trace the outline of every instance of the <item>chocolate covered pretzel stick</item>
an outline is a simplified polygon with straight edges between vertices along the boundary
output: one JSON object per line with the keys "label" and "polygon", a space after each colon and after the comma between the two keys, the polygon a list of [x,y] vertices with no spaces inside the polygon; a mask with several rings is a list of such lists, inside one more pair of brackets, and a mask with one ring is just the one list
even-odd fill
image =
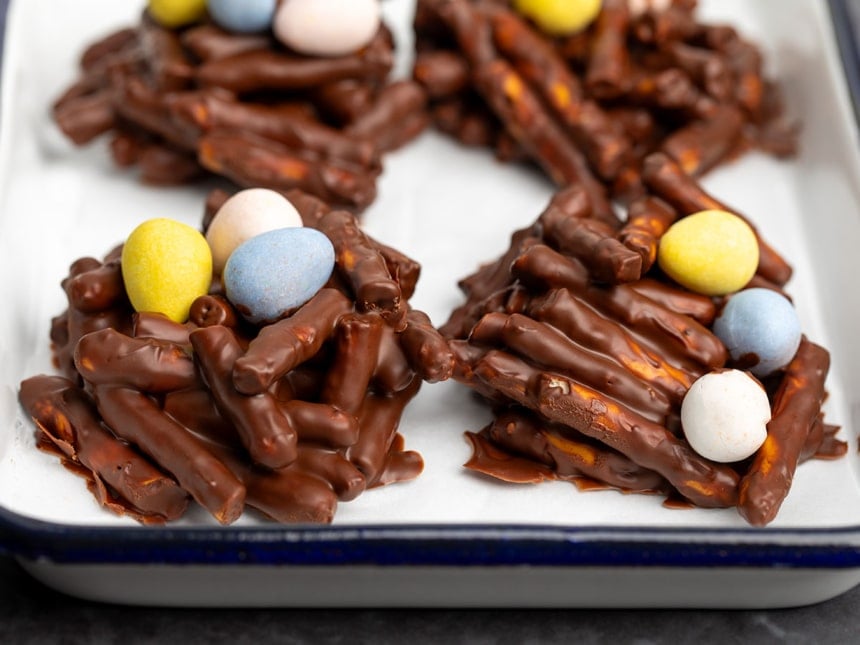
{"label": "chocolate covered pretzel stick", "polygon": [[86,468],[92,478],[94,492],[99,503],[128,514],[145,523],[155,523],[177,519],[185,512],[189,495],[171,479],[125,443],[118,440],[103,427],[92,400],[70,380],[60,377],[43,375],[29,378],[22,382],[19,397],[24,408],[33,419],[42,434],[48,437],[66,458]]}
{"label": "chocolate covered pretzel stick", "polygon": [[383,474],[390,448],[392,447],[403,411],[408,402],[417,394],[421,383],[420,378],[415,378],[408,387],[390,396],[382,396],[372,393],[367,394],[359,413],[359,422],[361,430],[357,442],[348,448],[347,457],[365,476],[368,487],[374,486]]}
{"label": "chocolate covered pretzel stick", "polygon": [[549,325],[519,314],[488,313],[472,329],[469,340],[474,343],[501,346],[546,369],[567,376],[602,393],[652,421],[662,424],[671,409],[669,400],[664,393],[652,387],[618,362],[607,356],[599,354],[571,340],[568,336]]}
{"label": "chocolate covered pretzel stick", "polygon": [[585,82],[590,93],[597,98],[608,99],[617,97],[625,91],[625,83],[629,83],[629,57],[627,45],[627,35],[630,19],[627,0],[605,0],[595,24],[593,40],[591,44],[591,55],[588,59]]}
{"label": "chocolate covered pretzel stick", "polygon": [[543,245],[534,245],[526,250],[512,265],[512,275],[546,289],[566,288],[576,293],[590,304],[607,313],[650,340],[662,352],[682,351],[688,358],[698,362],[703,366],[718,368],[725,364],[727,353],[725,347],[717,337],[689,316],[680,315],[641,295],[627,284],[616,285],[606,288],[589,284],[587,272],[583,266]]}
{"label": "chocolate covered pretzel stick", "polygon": [[701,507],[725,507],[737,504],[738,475],[729,467],[712,463],[702,458],[665,428],[608,399],[592,389],[559,375],[543,373],[503,352],[491,351],[480,360],[475,371],[481,380],[523,405],[538,412],[548,419],[571,427],[619,451],[641,466],[655,471],[664,477],[686,498]]}
{"label": "chocolate covered pretzel stick", "polygon": [[320,397],[323,402],[330,404],[342,411],[352,415],[357,414],[363,402],[374,371],[377,364],[384,323],[380,315],[372,313],[345,313],[338,321],[335,333],[335,357],[326,377]]}
{"label": "chocolate covered pretzel stick", "polygon": [[705,119],[695,121],[673,133],[662,142],[661,149],[676,161],[684,172],[693,177],[700,176],[716,166],[726,158],[737,145],[743,124],[743,117],[739,109],[731,105],[717,106]]}
{"label": "chocolate covered pretzel stick", "polygon": [[618,240],[629,249],[639,254],[642,260],[641,274],[645,274],[654,264],[657,258],[657,252],[660,238],[676,220],[678,216],[676,211],[660,199],[648,195],[631,202],[628,207],[628,215],[625,223],[618,233]]}
{"label": "chocolate covered pretzel stick", "polygon": [[315,87],[345,79],[369,79],[380,81],[386,77],[392,67],[392,56],[387,37],[381,31],[365,49],[355,54],[330,58],[304,57],[270,49],[261,50],[253,49],[241,52],[225,58],[219,58],[205,62],[196,69],[196,81],[203,87],[219,87],[238,94],[268,90],[294,90]]}
{"label": "chocolate covered pretzel stick", "polygon": [[198,381],[193,360],[183,347],[168,341],[151,338],[135,338],[122,334],[111,327],[84,335],[78,342],[74,354],[75,366],[84,379],[94,385],[116,385],[151,393],[163,393],[195,386]]}
{"label": "chocolate covered pretzel stick", "polygon": [[767,426],[768,435],[742,480],[740,486],[739,512],[751,524],[759,526],[765,525],[774,519],[790,488],[797,465],[811,430],[817,420],[825,394],[824,383],[829,368],[830,360],[827,350],[804,338],[795,357],[787,367],[778,391],[774,397],[772,417]]}
{"label": "chocolate covered pretzel stick", "polygon": [[230,57],[247,51],[267,49],[272,46],[272,38],[265,34],[244,34],[228,32],[208,22],[196,26],[192,26],[184,30],[180,36],[182,44],[198,59],[202,61],[211,61]]}
{"label": "chocolate covered pretzel stick", "polygon": [[470,74],[469,64],[463,57],[455,52],[446,50],[418,52],[413,67],[413,77],[427,92],[430,98],[437,99],[451,97],[458,95],[468,87]]}
{"label": "chocolate covered pretzel stick", "polygon": [[280,191],[298,188],[318,195],[331,202],[362,209],[369,205],[375,197],[376,191],[373,174],[366,169],[353,165],[303,157],[300,151],[262,137],[234,131],[214,131],[202,136],[197,147],[198,159],[201,165],[211,171],[229,178],[241,186],[250,187],[265,187]]}
{"label": "chocolate covered pretzel stick", "polygon": [[160,91],[175,91],[185,89],[190,85],[194,75],[193,65],[185,51],[178,33],[162,26],[152,19],[148,12],[144,12],[137,29],[138,41],[142,53],[147,63],[147,69],[155,87]]}
{"label": "chocolate covered pretzel stick", "polygon": [[337,270],[344,276],[351,286],[360,310],[370,312],[379,312],[388,323],[398,329],[402,328],[403,320],[405,314],[402,294],[399,284],[390,276],[385,260],[369,239],[360,229],[354,216],[347,211],[333,210],[319,220],[319,229],[329,237],[335,249]]}
{"label": "chocolate covered pretzel stick", "polygon": [[500,414],[483,432],[499,446],[531,458],[550,467],[556,476],[576,481],[586,478],[605,486],[609,486],[631,492],[656,492],[666,488],[665,480],[658,474],[640,466],[619,453],[587,439],[569,428],[542,421],[533,414],[524,409],[512,408]]}
{"label": "chocolate covered pretzel stick", "polygon": [[65,285],[69,300],[71,306],[83,313],[93,313],[114,307],[119,303],[125,302],[125,293],[119,260],[112,260],[70,276]]}
{"label": "chocolate covered pretzel stick", "polygon": [[[543,227],[543,238],[547,243],[566,255],[575,257],[585,264],[594,280],[614,284],[633,281],[640,278],[642,274],[642,258],[639,253],[629,249],[615,237],[616,229],[608,223],[589,216],[581,216],[571,217],[561,210],[550,207],[541,216],[539,221]],[[583,192],[584,200],[587,204],[587,198]]]}
{"label": "chocolate covered pretzel stick", "polygon": [[291,148],[318,154],[322,158],[340,160],[370,169],[379,166],[378,153],[374,145],[366,141],[360,141],[303,114],[304,110],[292,103],[283,103],[272,105],[242,101],[213,91],[175,93],[167,99],[167,104],[174,118],[203,133],[221,130],[240,130],[282,143]]}
{"label": "chocolate covered pretzel stick", "polygon": [[563,61],[548,42],[531,29],[512,12],[498,9],[490,12],[494,33],[494,40],[500,52],[510,59],[515,68],[536,90],[581,147],[596,173],[604,179],[610,179],[616,175],[630,151],[630,143],[614,125],[600,106],[584,98],[579,80],[565,65]]}
{"label": "chocolate covered pretzel stick", "polygon": [[[747,219],[707,193],[692,178],[685,174],[678,164],[663,153],[654,153],[647,158],[643,165],[643,178],[648,186],[660,197],[669,203],[683,214],[689,214],[708,209],[716,209],[728,211],[737,214],[747,221]],[[760,253],[758,271],[762,276],[780,286],[784,285],[791,276],[791,268],[785,260],[762,239],[756,231]]]}
{"label": "chocolate covered pretzel stick", "polygon": [[571,340],[616,360],[632,373],[661,392],[675,404],[679,404],[696,378],[704,373],[703,367],[693,370],[679,366],[662,352],[649,348],[635,332],[616,321],[599,313],[580,298],[565,289],[557,289],[533,300],[529,305],[528,312],[535,319],[553,326]]}
{"label": "chocolate covered pretzel stick", "polygon": [[113,386],[96,386],[93,391],[98,410],[104,421],[117,435],[138,447],[174,476],[181,486],[187,491],[222,524],[231,524],[241,515],[245,498],[246,489],[229,469],[208,450],[205,444],[172,418],[161,411],[156,403],[143,393],[128,388]]}
{"label": "chocolate covered pretzel stick", "polygon": [[559,186],[578,183],[587,191],[596,217],[611,221],[616,217],[607,199],[605,189],[592,173],[583,155],[564,135],[560,128],[540,106],[539,100],[517,72],[505,60],[497,59],[477,68],[474,72],[476,85],[501,120],[524,148]]}
{"label": "chocolate covered pretzel stick", "polygon": [[429,317],[423,311],[412,309],[406,314],[406,327],[399,336],[400,344],[409,363],[415,371],[424,380],[431,383],[446,380],[452,376],[454,359],[447,342],[433,325]]}
{"label": "chocolate covered pretzel stick", "polygon": [[236,361],[244,352],[230,329],[219,325],[194,330],[190,336],[196,359],[219,410],[235,427],[243,444],[254,462],[275,469],[290,465],[297,457],[297,433],[273,396],[268,391],[245,396],[233,387],[232,371]]}
{"label": "chocolate covered pretzel stick", "polygon": [[363,141],[371,141],[379,151],[389,151],[399,147],[418,135],[430,121],[426,111],[427,96],[422,86],[415,82],[407,80],[401,80],[390,84],[381,89],[370,108],[354,119],[344,130],[345,136]]}
{"label": "chocolate covered pretzel stick", "polygon": [[328,523],[332,521],[337,507],[337,495],[328,481],[316,475],[304,471],[294,466],[276,470],[261,469],[251,466],[239,458],[233,452],[213,444],[211,448],[242,483],[246,491],[246,503],[274,520],[281,522],[301,522]]}
{"label": "chocolate covered pretzel stick", "polygon": [[257,337],[252,340],[246,353],[236,359],[233,369],[233,383],[238,391],[248,396],[263,392],[282,376],[317,353],[322,345],[333,334],[339,317],[353,309],[352,303],[341,293],[332,289],[322,289],[292,315],[273,324],[263,327]]}

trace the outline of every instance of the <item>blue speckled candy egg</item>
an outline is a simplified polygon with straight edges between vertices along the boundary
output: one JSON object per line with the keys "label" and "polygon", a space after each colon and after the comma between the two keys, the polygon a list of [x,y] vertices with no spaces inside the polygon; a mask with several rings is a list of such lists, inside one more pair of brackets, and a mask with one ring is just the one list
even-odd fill
{"label": "blue speckled candy egg", "polygon": [[242,33],[252,33],[266,30],[271,27],[277,0],[208,0],[208,11],[214,22],[227,31]]}
{"label": "blue speckled candy egg", "polygon": [[227,297],[242,313],[245,318],[254,323],[272,321],[306,302],[328,281],[334,266],[335,254],[331,241],[322,233],[314,229],[304,228],[283,228],[257,235],[238,246],[228,259],[223,274],[224,285]]}
{"label": "blue speckled candy egg", "polygon": [[740,366],[758,376],[765,376],[787,365],[794,356],[800,343],[802,332],[800,322],[795,309],[789,300],[777,292],[762,288],[751,288],[736,293],[731,297],[714,323],[713,330],[726,346],[733,360]]}

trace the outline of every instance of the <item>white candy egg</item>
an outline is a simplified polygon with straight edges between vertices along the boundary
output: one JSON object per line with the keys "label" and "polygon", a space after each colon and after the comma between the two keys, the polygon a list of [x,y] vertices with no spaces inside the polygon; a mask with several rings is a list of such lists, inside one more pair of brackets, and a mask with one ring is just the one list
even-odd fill
{"label": "white candy egg", "polygon": [[341,56],[355,52],[370,42],[379,29],[381,20],[381,9],[379,0],[284,0],[276,11],[273,23],[274,34],[286,46],[299,53],[314,56]]}
{"label": "white candy egg", "polygon": [[725,370],[706,374],[693,383],[682,402],[681,420],[684,433],[691,447],[703,457],[721,463],[731,463],[747,458],[758,450],[767,436],[766,425],[772,416],[769,401],[761,384],[746,372],[738,370]]}
{"label": "white candy egg", "polygon": [[302,226],[302,219],[295,207],[277,191],[261,188],[251,188],[236,193],[222,205],[207,229],[206,238],[212,251],[213,271],[217,274],[221,274],[230,255],[239,245],[257,235],[276,229]]}

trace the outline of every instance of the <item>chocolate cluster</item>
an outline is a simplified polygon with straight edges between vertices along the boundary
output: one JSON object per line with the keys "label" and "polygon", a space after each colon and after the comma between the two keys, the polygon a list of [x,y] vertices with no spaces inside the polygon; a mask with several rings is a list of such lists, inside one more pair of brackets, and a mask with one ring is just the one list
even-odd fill
{"label": "chocolate cluster", "polygon": [[80,58],[81,76],[53,105],[53,115],[60,128],[75,144],[82,145],[108,133],[113,157],[118,166],[139,166],[141,181],[152,184],[184,183],[213,172],[243,187],[264,187],[282,191],[296,188],[358,213],[374,201],[382,154],[407,142],[423,130],[427,123],[425,91],[413,81],[392,82],[389,76],[393,62],[394,43],[390,32],[383,24],[372,42],[354,54],[327,58],[300,55],[286,49],[269,32],[251,35],[227,32],[209,21],[176,30],[161,26],[145,12],[137,26],[120,30],[90,45]]}
{"label": "chocolate cluster", "polygon": [[[23,381],[19,399],[37,424],[39,445],[58,454],[67,466],[86,476],[100,504],[149,524],[180,518],[192,498],[224,525],[236,521],[247,505],[280,522],[330,522],[340,501],[350,501],[367,489],[416,477],[424,466],[419,454],[406,450],[398,426],[404,408],[424,381],[446,380],[452,373],[454,356],[425,313],[408,306],[421,268],[413,260],[365,235],[350,212],[332,209],[314,197],[294,190],[289,196],[306,224],[328,234],[336,251],[336,269],[329,283],[299,309],[271,324],[253,325],[246,323],[216,286],[192,304],[189,321],[181,325],[157,313],[133,312],[124,291],[118,247],[101,260],[85,257],[73,263],[63,284],[69,308],[52,322],[51,337],[55,360],[63,376],[36,376]],[[210,196],[204,226],[229,195],[218,190]]]}
{"label": "chocolate cluster", "polygon": [[[494,407],[495,420],[478,434],[469,433],[475,452],[467,467],[507,481],[530,482],[556,478],[571,479],[584,488],[613,487],[626,491],[659,492],[701,507],[736,507],[751,524],[762,525],[772,521],[789,489],[798,462],[811,457],[832,458],[844,454],[848,446],[834,437],[839,427],[824,423],[822,408],[830,354],[805,337],[791,363],[764,382],[772,407],[766,442],[752,459],[736,464],[713,463],[694,452],[682,435],[680,406],[691,384],[706,373],[732,366],[724,345],[710,330],[721,301],[688,291],[671,282],[650,262],[660,236],[676,217],[696,211],[711,197],[663,153],[654,153],[644,162],[644,180],[651,193],[625,225],[611,226],[594,211],[585,188],[576,185],[559,191],[536,222],[514,234],[507,252],[460,282],[467,299],[441,328],[456,356],[455,378],[471,387]],[[757,282],[778,289],[769,279],[789,274],[785,261],[763,242]],[[691,200],[686,209],[680,194]]]}
{"label": "chocolate cluster", "polygon": [[677,161],[688,175],[697,176],[753,146],[784,156],[795,153],[798,126],[784,114],[778,86],[763,76],[760,50],[730,26],[701,24],[695,16],[695,0],[674,0],[665,11],[648,10],[633,16],[626,0],[605,0],[596,22],[587,29],[567,37],[549,38],[508,7],[507,0],[419,0],[415,23],[417,51],[413,77],[426,88],[435,125],[467,145],[492,146],[501,160],[522,159],[536,163],[559,187],[574,184],[584,187],[599,218],[613,220],[611,199],[628,203],[646,193],[642,180],[642,163],[649,154],[661,150]]}

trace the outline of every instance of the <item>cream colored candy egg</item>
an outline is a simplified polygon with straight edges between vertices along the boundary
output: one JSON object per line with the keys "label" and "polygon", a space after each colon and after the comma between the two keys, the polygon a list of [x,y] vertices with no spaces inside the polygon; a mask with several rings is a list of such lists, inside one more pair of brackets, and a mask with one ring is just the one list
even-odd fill
{"label": "cream colored candy egg", "polygon": [[206,15],[206,0],[148,0],[148,12],[158,23],[167,28],[178,28],[199,21]]}
{"label": "cream colored candy egg", "polygon": [[558,36],[571,34],[582,30],[595,20],[601,11],[602,0],[515,0],[514,6],[517,11],[534,22],[541,30],[548,34]]}
{"label": "cream colored candy egg", "polygon": [[671,226],[661,239],[658,250],[658,262],[662,270],[675,281],[691,290],[704,295],[717,296],[735,292],[744,287],[754,275],[759,262],[759,249],[756,236],[751,227],[737,215],[722,210],[706,210],[684,217]]}
{"label": "cream colored candy egg", "polygon": [[215,274],[221,275],[229,257],[238,246],[255,236],[276,229],[303,226],[301,216],[291,202],[275,191],[262,188],[252,188],[238,192],[225,202],[218,211],[207,229],[206,238],[212,252],[213,268]]}
{"label": "cream colored candy egg", "polygon": [[193,227],[171,219],[157,218],[146,221],[134,229],[127,239],[123,248],[121,260],[123,280],[130,302],[136,311],[159,312],[176,322],[186,322],[191,305],[196,298],[207,293],[211,282],[212,272],[212,259],[208,244],[202,234]]}
{"label": "cream colored candy egg", "polygon": [[695,381],[683,399],[681,410],[681,419],[683,431],[690,446],[700,455],[713,461],[724,463],[740,461],[755,453],[767,437],[766,425],[772,416],[769,401],[762,385],[746,372],[738,370],[725,370],[706,374]]}
{"label": "cream colored candy egg", "polygon": [[355,52],[369,43],[379,29],[381,20],[380,0],[284,0],[276,10],[273,22],[273,30],[276,37],[285,45],[298,53],[315,56],[341,56]]}

